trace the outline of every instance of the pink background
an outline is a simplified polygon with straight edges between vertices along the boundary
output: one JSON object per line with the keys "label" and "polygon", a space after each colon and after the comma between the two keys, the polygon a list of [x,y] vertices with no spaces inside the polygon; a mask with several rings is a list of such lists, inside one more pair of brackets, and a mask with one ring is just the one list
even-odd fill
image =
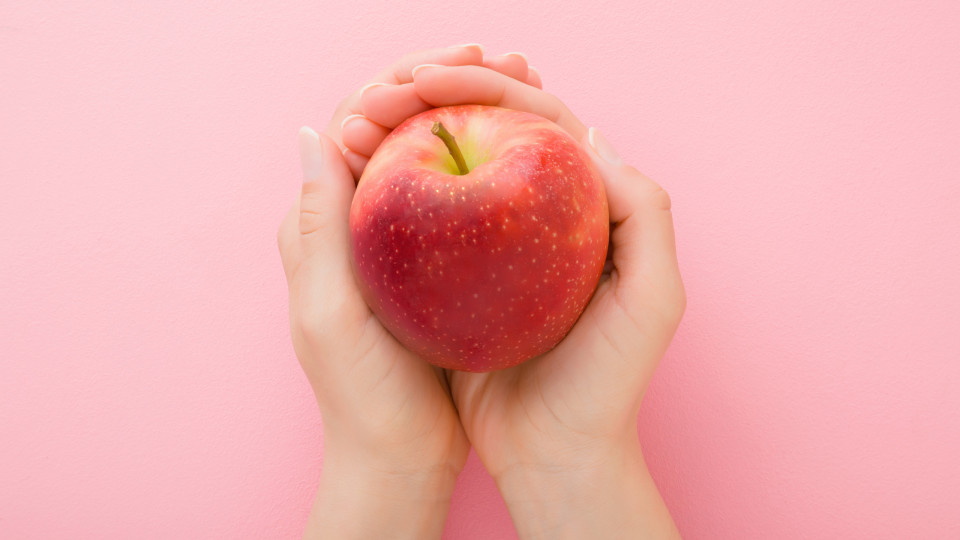
{"label": "pink background", "polygon": [[[460,5],[433,0],[414,8],[403,2],[282,3],[244,2],[2,2],[0,16],[0,538],[293,538],[300,535],[323,460],[320,418],[289,344],[285,284],[275,245],[275,231],[299,185],[296,133],[301,124],[323,127],[338,100],[403,51],[479,40],[492,52],[525,51],[552,91],[672,194],[689,305],[686,317],[645,401],[639,424],[650,467],[687,539],[960,538],[960,226],[960,3],[855,1],[583,2],[488,0]],[[445,536],[454,540],[514,537],[502,500],[474,456],[459,483]]]}

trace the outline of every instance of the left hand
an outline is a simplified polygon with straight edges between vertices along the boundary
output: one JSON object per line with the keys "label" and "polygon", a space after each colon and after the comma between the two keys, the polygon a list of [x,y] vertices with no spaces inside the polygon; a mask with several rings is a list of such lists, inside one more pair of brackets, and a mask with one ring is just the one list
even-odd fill
{"label": "left hand", "polygon": [[[289,289],[291,334],[298,359],[314,391],[324,420],[324,468],[318,495],[305,536],[331,534],[368,537],[397,537],[400,530],[412,537],[439,536],[455,480],[465,462],[469,446],[450,398],[444,373],[423,362],[401,346],[378,322],[360,296],[349,263],[349,211],[356,180],[374,147],[360,147],[368,135],[389,132],[389,127],[353,117],[344,132],[353,149],[341,153],[341,121],[359,112],[366,95],[363,89],[353,92],[337,108],[324,136],[306,127],[300,131],[300,147],[304,176],[301,192],[279,228],[278,242]],[[404,87],[412,81],[411,68],[422,63],[484,66],[528,79],[527,63],[520,57],[485,59],[478,46],[465,46],[412,53],[382,72],[372,82],[383,86],[364,86],[369,91]],[[410,112],[423,105],[422,100],[396,100]]]}

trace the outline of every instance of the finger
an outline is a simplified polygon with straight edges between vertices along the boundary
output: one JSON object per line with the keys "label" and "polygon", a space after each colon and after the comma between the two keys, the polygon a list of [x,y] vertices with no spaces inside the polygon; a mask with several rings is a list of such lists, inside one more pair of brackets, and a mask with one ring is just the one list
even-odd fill
{"label": "finger", "polygon": [[[381,125],[393,129],[406,119],[428,110],[434,106],[422,100],[412,84],[393,85],[382,83],[372,83],[362,89],[360,100],[360,112],[368,118]],[[540,87],[540,75],[527,68],[525,57],[520,53],[509,53],[505,55],[484,59],[484,67],[493,70],[520,81]]]}
{"label": "finger", "polygon": [[369,158],[348,149],[343,154],[343,158],[347,164],[349,169],[351,172],[355,182],[359,180],[369,160]]}
{"label": "finger", "polygon": [[528,73],[527,61],[526,57],[521,53],[515,52],[513,53],[507,53],[503,55],[487,57],[483,58],[483,66],[487,68],[501,73],[514,79],[521,81],[526,81]]}
{"label": "finger", "polygon": [[348,251],[349,230],[348,223],[350,206],[355,188],[349,168],[337,147],[328,137],[318,135],[308,127],[301,129],[299,137],[301,160],[304,176],[300,199],[298,225],[304,257],[309,257],[315,252],[323,250],[342,255]]}
{"label": "finger", "polygon": [[359,114],[355,114],[347,117],[342,124],[341,130],[343,145],[355,153],[365,156],[371,156],[382,140],[389,134],[390,130],[378,124]]}
{"label": "finger", "polygon": [[424,101],[435,107],[463,104],[476,104],[497,106],[534,113],[554,122],[570,133],[577,140],[581,140],[586,134],[586,128],[559,99],[550,94],[504,75],[478,66],[419,66],[414,75],[414,84],[417,92]]}
{"label": "finger", "polygon": [[[471,53],[481,51],[479,61],[490,69],[525,83],[529,76],[526,57],[521,53],[510,53],[492,58],[488,61],[484,60],[480,45],[466,45],[453,48],[459,52],[461,58],[451,57],[447,51],[447,58],[433,50],[433,58],[440,58],[441,62],[427,62],[415,64],[422,60],[431,58],[430,52],[412,54],[398,62],[399,67],[395,66],[361,89],[356,104],[348,110],[344,120],[358,113],[362,114],[375,123],[390,129],[394,128],[408,118],[428,110],[433,107],[421,99],[411,83],[413,78],[412,72],[424,65],[471,65],[476,59]],[[368,129],[362,140],[364,144],[360,146],[353,146],[343,138],[343,124],[341,122],[340,133],[341,146],[362,155],[369,157],[387,134],[381,131],[382,136],[376,137],[374,131]],[[390,70],[394,73],[391,80]],[[464,50],[471,54],[464,54]]]}
{"label": "finger", "polygon": [[678,323],[685,307],[685,297],[678,264],[670,197],[661,186],[632,167],[625,164],[608,141],[596,129],[591,128],[583,143],[604,180],[611,221],[614,225],[611,235],[612,260],[617,276],[615,293],[622,297],[625,305],[649,307],[667,327]]}
{"label": "finger", "polygon": [[412,72],[414,67],[423,64],[435,64],[447,66],[474,65],[482,65],[484,52],[482,45],[478,44],[466,44],[451,47],[423,50],[407,54],[373,78],[371,82],[378,82],[398,85],[413,82]]}
{"label": "finger", "polygon": [[297,199],[288,211],[283,219],[279,228],[277,241],[282,263],[287,281],[291,279],[293,270],[297,264],[296,262],[299,258],[299,233],[298,229],[299,211],[299,195]]}
{"label": "finger", "polygon": [[[412,73],[413,68],[424,63],[443,65],[481,65],[483,60],[483,47],[475,43],[466,45],[417,51],[404,56],[379,73],[371,80],[369,84],[402,84],[412,82],[413,78]],[[360,97],[363,87],[351,94],[339,104],[325,132],[329,136],[339,144],[343,144],[340,138],[340,126],[344,118],[351,115],[360,113]]]}
{"label": "finger", "polygon": [[343,155],[332,140],[307,128],[301,128],[299,139],[303,178],[297,217],[300,257],[292,273],[290,288],[291,323],[296,330],[295,347],[302,347],[301,338],[306,339],[312,350],[324,351],[336,345],[337,341],[357,337],[342,335],[343,328],[360,329],[369,312],[354,282],[349,259],[349,211],[355,189],[352,176]]}
{"label": "finger", "polygon": [[538,70],[532,66],[528,66],[528,72],[526,80],[526,83],[539,89],[542,89],[542,79],[540,74]]}
{"label": "finger", "polygon": [[422,100],[411,83],[400,85],[394,85],[378,84],[365,87],[360,99],[360,110],[364,116],[382,126],[392,129],[396,127],[406,119],[428,110],[433,107]]}

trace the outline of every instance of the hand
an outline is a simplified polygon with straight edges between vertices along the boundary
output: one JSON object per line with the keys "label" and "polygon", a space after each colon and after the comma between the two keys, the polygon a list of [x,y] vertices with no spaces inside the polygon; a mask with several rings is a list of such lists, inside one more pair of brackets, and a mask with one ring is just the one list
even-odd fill
{"label": "hand", "polygon": [[[678,534],[643,461],[636,431],[636,420],[642,396],[683,315],[685,295],[677,262],[669,196],[660,186],[624,162],[596,130],[588,130],[556,97],[498,73],[471,66],[456,67],[427,67],[416,70],[411,90],[389,89],[394,93],[414,91],[425,104],[436,107],[467,103],[501,106],[535,113],[556,122],[584,145],[604,178],[610,208],[611,242],[607,271],[588,307],[567,337],[549,353],[507,370],[481,374],[451,371],[446,373],[465,433],[500,489],[522,537],[670,537]],[[370,120],[381,122],[386,112],[381,104],[363,99],[362,111]],[[348,147],[353,139],[344,132]]]}
{"label": "hand", "polygon": [[338,106],[326,132],[333,139],[344,149],[344,156],[355,179],[359,179],[366,164],[372,154],[389,132],[407,118],[433,108],[418,97],[413,87],[413,68],[423,65],[481,65],[488,69],[541,89],[541,80],[538,72],[527,64],[527,58],[520,53],[507,53],[503,55],[485,57],[480,45],[466,45],[410,54],[382,72],[369,83],[349,96]]}
{"label": "hand", "polygon": [[[340,153],[340,122],[359,110],[363,92],[359,89],[341,103],[323,137],[306,127],[300,131],[300,146],[304,175],[302,190],[279,229],[278,242],[289,287],[291,331],[295,351],[316,395],[324,422],[324,468],[320,487],[305,536],[371,537],[440,537],[454,482],[465,461],[469,446],[448,393],[448,383],[442,372],[429,366],[401,347],[373,316],[361,298],[350,269],[348,215],[354,189],[354,177],[360,174],[368,156],[362,148]],[[484,58],[479,46],[464,46],[411,53],[373,79],[387,88],[412,82],[411,68],[422,63],[487,66],[502,73],[535,81],[521,56]],[[385,127],[349,124],[353,129]]]}

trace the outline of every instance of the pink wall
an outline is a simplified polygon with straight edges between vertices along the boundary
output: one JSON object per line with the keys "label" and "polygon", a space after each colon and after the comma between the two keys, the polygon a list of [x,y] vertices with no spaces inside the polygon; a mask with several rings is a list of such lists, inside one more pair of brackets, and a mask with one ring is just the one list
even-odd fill
{"label": "pink wall", "polygon": [[[562,3],[489,0],[456,6],[436,0],[414,9],[404,2],[348,1],[338,3],[172,2],[3,2],[0,11],[0,538],[291,538],[299,536],[318,477],[322,451],[320,418],[289,345],[284,278],[275,247],[275,229],[299,185],[296,132],[303,123],[321,127],[339,99],[401,51],[477,40],[494,52],[525,51],[546,82],[589,125],[599,126],[628,159],[668,188],[674,199],[681,262],[689,294],[688,315],[646,398],[639,425],[653,473],[687,539],[960,538],[960,236],[960,68],[960,2],[786,1]],[[510,538],[514,533],[502,502],[483,468],[472,458],[458,488],[445,536],[452,539]]]}

